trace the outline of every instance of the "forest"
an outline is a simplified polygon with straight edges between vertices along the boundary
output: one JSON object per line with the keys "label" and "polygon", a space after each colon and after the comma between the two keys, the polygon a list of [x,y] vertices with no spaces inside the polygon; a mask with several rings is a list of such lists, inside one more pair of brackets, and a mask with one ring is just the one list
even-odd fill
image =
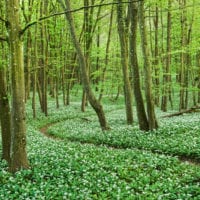
{"label": "forest", "polygon": [[0,158],[0,199],[5,200],[80,200],[196,200],[200,199],[200,33],[199,29],[200,25],[200,4],[197,0],[52,0],[0,0]]}

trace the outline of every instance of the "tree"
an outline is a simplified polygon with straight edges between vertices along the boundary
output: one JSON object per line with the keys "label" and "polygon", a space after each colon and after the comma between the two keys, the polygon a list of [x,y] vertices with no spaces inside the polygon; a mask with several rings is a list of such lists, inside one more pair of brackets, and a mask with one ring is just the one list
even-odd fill
{"label": "tree", "polygon": [[137,48],[136,50],[137,42],[137,20],[138,22],[137,13],[138,11],[137,6],[135,2],[130,2],[129,6],[130,12],[130,22],[131,22],[129,38],[129,45],[130,51],[129,49],[131,68],[132,66],[133,80],[133,88],[136,106],[138,120],[140,129],[146,131],[150,130],[149,129],[148,121],[147,118],[144,105],[141,89],[140,82],[140,77],[138,61],[137,54]]}
{"label": "tree", "polygon": [[83,88],[87,95],[89,101],[91,105],[95,111],[98,117],[100,125],[103,131],[104,130],[108,130],[109,128],[109,127],[106,120],[103,108],[99,101],[96,98],[91,89],[88,74],[87,67],[86,63],[85,58],[78,40],[76,34],[73,20],[72,15],[70,11],[71,10],[70,1],[68,0],[65,1],[65,5],[62,0],[58,0],[58,1],[62,7],[66,12],[65,11],[66,18],[69,24],[69,27],[73,43],[76,50],[79,61],[80,70],[82,79]]}
{"label": "tree", "polygon": [[120,40],[121,52],[121,62],[123,74],[124,88],[124,92],[126,111],[127,123],[130,124],[134,123],[133,122],[133,116],[132,101],[132,97],[131,86],[129,78],[128,52],[127,35],[126,27],[124,19],[124,9],[121,0],[118,0],[117,9],[117,14],[118,28],[118,32]]}
{"label": "tree", "polygon": [[[1,57],[0,62],[0,123],[1,127],[2,147],[2,159],[5,159],[10,165],[10,156],[11,138],[11,122],[10,113],[9,96],[7,84],[8,80],[7,72],[8,72],[6,65],[7,55],[7,42],[6,44],[7,38],[5,37],[1,37],[5,39],[3,40],[0,39],[0,53]],[[1,35],[5,35],[5,27],[4,23],[0,23],[0,33]],[[2,5],[2,1],[0,1],[0,12],[1,16],[4,16],[4,6]]]}
{"label": "tree", "polygon": [[[0,66],[0,119],[1,123],[2,141],[2,159],[5,159],[10,165],[10,157],[11,139],[11,127],[10,108],[9,104],[7,87],[6,72],[5,66]],[[3,53],[2,60],[6,59],[5,58]],[[2,50],[4,46],[2,43]]]}
{"label": "tree", "polygon": [[99,96],[99,100],[100,102],[103,96],[103,94],[105,87],[105,78],[106,74],[107,66],[109,63],[109,51],[111,40],[112,29],[113,21],[114,6],[113,5],[111,11],[110,16],[110,20],[109,25],[108,36],[106,44],[105,57],[105,62],[104,66],[105,65],[102,70],[102,76],[101,81],[102,83]]}
{"label": "tree", "polygon": [[168,0],[168,4],[167,21],[167,50],[166,61],[166,65],[164,69],[163,80],[163,92],[161,108],[165,113],[167,111],[167,107],[168,99],[171,100],[171,77],[170,73],[171,57],[170,53],[171,51],[171,5],[172,1],[170,0]]}
{"label": "tree", "polygon": [[[40,68],[39,71],[39,84],[40,84],[38,88],[40,88],[41,95],[40,96],[40,101],[42,112],[45,113],[46,117],[48,115],[47,98],[47,80],[48,62],[48,44],[47,35],[48,35],[47,31],[47,27],[44,21],[42,21],[41,26],[40,32],[41,40],[40,45],[41,55],[39,61]],[[44,0],[40,2],[40,15],[41,17],[47,15],[48,4],[48,0]]]}
{"label": "tree", "polygon": [[[28,28],[26,36],[25,51],[24,60],[25,64],[24,68],[25,74],[25,100],[26,102],[28,98],[29,100],[30,95],[30,91],[31,77],[31,55],[32,39],[31,30],[29,29]],[[28,0],[27,4],[27,8],[26,9],[25,1],[22,1],[22,8],[23,16],[25,20],[25,21],[27,24],[30,20],[31,22],[33,5],[34,0]]]}
{"label": "tree", "polygon": [[10,0],[5,2],[6,6],[7,22],[6,22],[8,33],[8,40],[10,52],[10,58],[11,80],[11,158],[10,171],[15,172],[23,168],[28,168],[29,166],[26,150],[26,141],[25,110],[25,96],[24,77],[23,44],[22,39],[20,17],[20,0]]}
{"label": "tree", "polygon": [[145,87],[145,91],[147,106],[147,113],[149,125],[149,129],[151,130],[159,128],[158,127],[157,120],[155,114],[153,97],[152,92],[152,84],[151,69],[151,65],[149,51],[147,36],[146,26],[145,22],[144,9],[144,1],[140,1],[139,3],[138,1],[139,7],[138,11],[139,17],[139,24],[141,39],[141,43],[143,56],[144,62],[144,69]]}

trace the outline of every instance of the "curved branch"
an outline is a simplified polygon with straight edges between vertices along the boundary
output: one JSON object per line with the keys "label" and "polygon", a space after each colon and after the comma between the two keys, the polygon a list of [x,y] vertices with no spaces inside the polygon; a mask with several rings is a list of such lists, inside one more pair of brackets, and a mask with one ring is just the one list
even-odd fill
{"label": "curved branch", "polygon": [[[87,6],[83,6],[79,8],[71,10],[67,10],[62,12],[54,13],[50,15],[38,18],[38,20],[28,23],[21,31],[21,32],[19,33],[24,34],[25,31],[32,26],[40,22],[48,19],[53,17],[63,15],[67,13],[77,12],[88,8],[103,7],[103,6],[116,5],[119,3],[117,2],[112,2],[110,3],[106,3],[94,5]],[[144,0],[132,0],[131,2],[138,2],[142,1]],[[125,2],[120,2],[125,4],[127,3],[131,3],[129,2],[131,1],[123,1]]]}

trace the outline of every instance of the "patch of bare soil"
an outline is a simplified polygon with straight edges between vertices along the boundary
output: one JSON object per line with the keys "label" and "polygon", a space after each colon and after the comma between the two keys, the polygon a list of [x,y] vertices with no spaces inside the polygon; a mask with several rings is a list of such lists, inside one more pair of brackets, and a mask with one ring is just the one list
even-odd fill
{"label": "patch of bare soil", "polygon": [[48,133],[48,128],[53,125],[57,123],[50,123],[44,126],[45,127],[40,128],[40,132],[45,136],[51,139],[56,140],[61,140],[61,138],[55,136]]}

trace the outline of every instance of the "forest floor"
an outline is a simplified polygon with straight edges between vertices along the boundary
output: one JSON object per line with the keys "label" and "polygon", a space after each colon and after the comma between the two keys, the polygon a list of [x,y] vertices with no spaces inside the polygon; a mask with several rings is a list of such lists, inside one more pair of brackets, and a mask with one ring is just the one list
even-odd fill
{"label": "forest floor", "polygon": [[59,199],[80,200],[106,199],[114,200],[116,199],[127,200],[142,199],[140,200],[167,199],[200,199],[200,113],[190,113],[168,118],[162,118],[163,115],[172,113],[173,111],[166,113],[156,110],[160,128],[151,132],[143,132],[139,130],[136,117],[134,124],[130,126],[126,124],[124,104],[122,99],[114,103],[108,100],[104,102],[104,107],[111,130],[107,132],[102,132],[99,126],[97,118],[93,110],[89,106],[84,114],[80,110],[80,102],[73,101],[69,107],[61,106],[58,110],[55,107],[53,99],[49,106],[49,116],[46,117],[38,111],[37,118],[33,119],[31,115],[31,106],[27,105],[28,156],[30,161],[31,169],[18,172],[14,177],[8,173],[6,163],[2,162],[0,164],[2,170],[0,173],[0,199]]}

